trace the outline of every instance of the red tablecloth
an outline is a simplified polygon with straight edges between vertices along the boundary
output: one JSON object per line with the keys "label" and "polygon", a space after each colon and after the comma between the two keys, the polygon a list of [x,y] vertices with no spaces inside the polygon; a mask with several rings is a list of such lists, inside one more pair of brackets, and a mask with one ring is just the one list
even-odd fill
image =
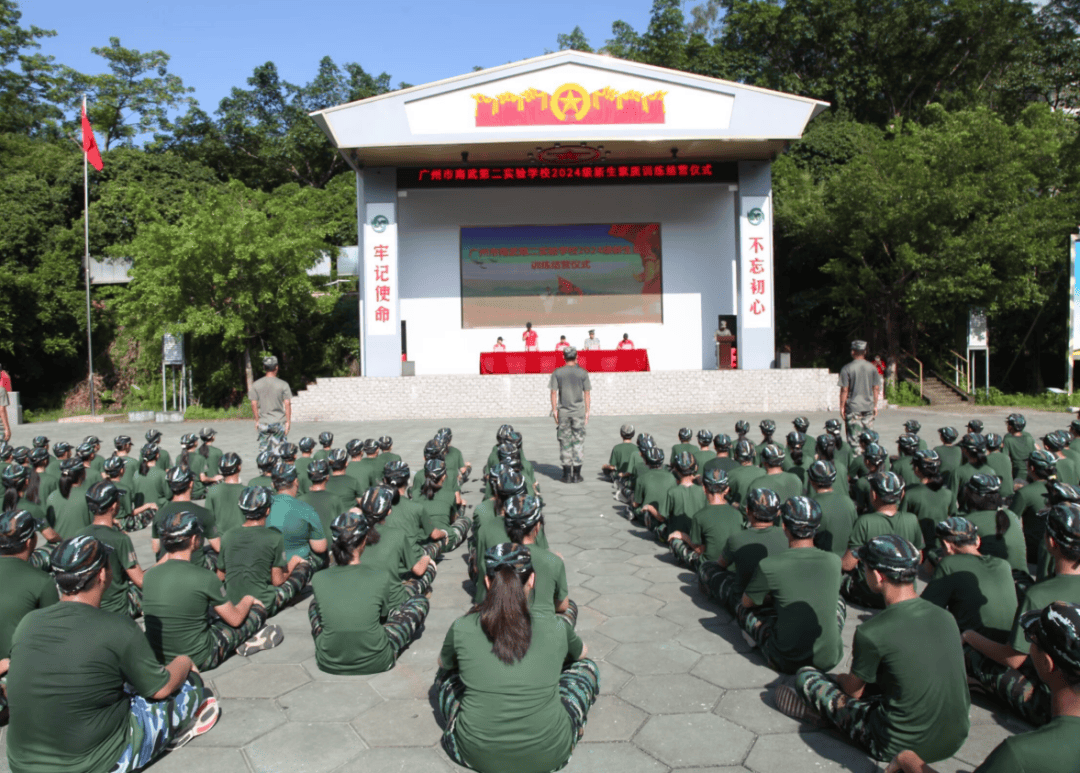
{"label": "red tablecloth", "polygon": [[[480,371],[481,375],[498,374],[550,373],[566,363],[561,351],[541,351],[539,352],[486,352],[480,354]],[[647,350],[641,349],[628,350],[578,350],[578,363],[590,372],[634,372],[650,370]]]}

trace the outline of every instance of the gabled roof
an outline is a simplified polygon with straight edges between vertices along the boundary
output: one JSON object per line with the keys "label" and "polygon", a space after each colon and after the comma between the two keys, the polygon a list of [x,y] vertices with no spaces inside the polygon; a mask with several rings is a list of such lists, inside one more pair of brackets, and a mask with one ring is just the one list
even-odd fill
{"label": "gabled roof", "polygon": [[311,114],[337,148],[355,149],[354,160],[367,164],[427,163],[458,158],[467,151],[471,160],[524,159],[525,152],[538,144],[598,142],[626,157],[667,156],[672,142],[679,143],[680,157],[715,155],[743,158],[765,157],[801,135],[809,121],[829,105],[825,102],[688,73],[576,51],[562,51],[321,110]]}

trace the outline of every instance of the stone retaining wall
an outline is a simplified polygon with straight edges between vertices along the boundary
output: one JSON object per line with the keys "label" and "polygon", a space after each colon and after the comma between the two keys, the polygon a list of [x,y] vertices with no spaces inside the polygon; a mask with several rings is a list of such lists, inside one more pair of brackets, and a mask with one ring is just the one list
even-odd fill
{"label": "stone retaining wall", "polygon": [[[551,411],[547,375],[423,376],[397,378],[323,378],[303,389],[292,401],[293,422],[326,420],[345,421],[429,418],[486,418],[542,416]],[[749,371],[671,371],[636,373],[591,373],[593,415],[705,414],[738,411],[812,411],[835,410],[838,397],[837,376],[826,369],[794,369]]]}

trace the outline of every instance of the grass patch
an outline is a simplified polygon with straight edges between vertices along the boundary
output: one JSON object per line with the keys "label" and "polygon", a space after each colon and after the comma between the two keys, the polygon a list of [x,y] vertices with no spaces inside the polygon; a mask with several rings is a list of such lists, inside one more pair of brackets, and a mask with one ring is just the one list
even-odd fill
{"label": "grass patch", "polygon": [[978,389],[975,395],[975,402],[979,405],[1010,407],[1020,407],[1047,411],[1070,412],[1070,407],[1077,402],[1078,398],[1065,394],[1060,394],[1048,392],[1035,395],[1025,394],[1007,394],[994,387],[990,387],[988,396],[985,389]]}
{"label": "grass patch", "polygon": [[918,387],[908,382],[900,382],[896,385],[886,385],[886,398],[889,404],[904,407],[913,407],[924,406],[928,403],[919,393]]}
{"label": "grass patch", "polygon": [[243,420],[254,420],[254,414],[250,402],[245,402],[238,406],[231,408],[215,408],[200,406],[189,406],[184,415],[184,420],[200,421]]}

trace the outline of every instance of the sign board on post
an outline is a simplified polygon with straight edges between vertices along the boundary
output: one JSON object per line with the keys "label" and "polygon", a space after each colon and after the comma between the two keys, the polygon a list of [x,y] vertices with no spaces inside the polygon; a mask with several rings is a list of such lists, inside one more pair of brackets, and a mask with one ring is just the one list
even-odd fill
{"label": "sign board on post", "polygon": [[184,362],[183,336],[174,336],[166,333],[163,337],[163,364],[171,366],[182,366]]}
{"label": "sign board on post", "polygon": [[968,350],[988,349],[988,327],[986,310],[984,308],[971,306],[969,310],[968,333]]}
{"label": "sign board on post", "polygon": [[739,303],[742,328],[771,328],[773,315],[773,259],[770,209],[771,203],[768,196],[742,196],[740,200],[740,225],[739,232],[741,261],[739,287]]}
{"label": "sign board on post", "polygon": [[393,335],[399,334],[398,309],[399,292],[397,262],[397,224],[392,221],[393,205],[370,204],[366,207],[368,216],[364,226],[364,308],[366,336]]}

